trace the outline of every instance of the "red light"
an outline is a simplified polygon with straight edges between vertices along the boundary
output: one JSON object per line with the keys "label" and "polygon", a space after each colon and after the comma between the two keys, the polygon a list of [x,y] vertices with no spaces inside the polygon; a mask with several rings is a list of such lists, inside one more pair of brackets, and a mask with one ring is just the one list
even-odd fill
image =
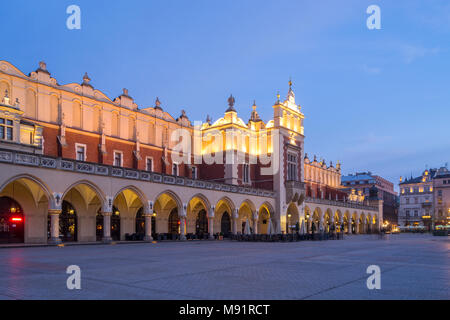
{"label": "red light", "polygon": [[14,217],[10,219],[12,220],[10,221],[15,222],[22,222],[23,219],[19,217]]}

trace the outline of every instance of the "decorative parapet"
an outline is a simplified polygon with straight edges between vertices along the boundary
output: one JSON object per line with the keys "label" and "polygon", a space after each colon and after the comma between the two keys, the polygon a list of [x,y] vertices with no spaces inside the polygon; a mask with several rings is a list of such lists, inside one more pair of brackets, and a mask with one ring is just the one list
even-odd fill
{"label": "decorative parapet", "polygon": [[309,203],[322,204],[341,207],[359,209],[364,210],[377,211],[378,213],[378,207],[376,206],[371,206],[349,201],[345,202],[343,201],[339,201],[323,199],[318,198],[306,197],[305,202]]}
{"label": "decorative parapet", "polygon": [[176,185],[202,189],[229,192],[274,198],[276,194],[272,191],[261,189],[226,184],[201,180],[195,180],[188,178],[163,174],[124,168],[120,168],[108,165],[83,162],[40,155],[28,154],[10,150],[4,150],[0,149],[0,163],[7,163],[26,166],[40,167],[41,168],[68,171],[101,176],[108,176],[118,178],[144,181],[172,185]]}

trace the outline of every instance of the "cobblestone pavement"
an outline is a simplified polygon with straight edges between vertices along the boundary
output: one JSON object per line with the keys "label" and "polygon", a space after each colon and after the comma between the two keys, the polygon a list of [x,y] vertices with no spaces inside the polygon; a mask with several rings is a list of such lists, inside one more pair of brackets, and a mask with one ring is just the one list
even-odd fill
{"label": "cobblestone pavement", "polygon": [[[380,240],[374,235],[351,236],[342,241],[282,243],[245,243],[225,241],[219,242],[168,242],[153,244],[133,244],[0,249],[0,299],[226,299],[450,299],[450,241],[446,238],[415,234],[390,235],[390,240]],[[67,279],[66,268],[70,265],[78,265],[81,269],[81,290],[68,290],[66,284]],[[367,277],[366,270],[369,265],[378,265],[381,269],[381,290],[368,290],[366,285]]]}

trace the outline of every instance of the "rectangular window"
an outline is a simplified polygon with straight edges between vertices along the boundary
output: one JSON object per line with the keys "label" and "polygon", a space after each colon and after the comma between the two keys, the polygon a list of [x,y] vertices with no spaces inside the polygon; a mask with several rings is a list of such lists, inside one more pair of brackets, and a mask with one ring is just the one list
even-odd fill
{"label": "rectangular window", "polygon": [[243,164],[243,183],[249,183],[250,181],[250,165],[248,164]]}
{"label": "rectangular window", "polygon": [[178,176],[178,164],[174,163],[173,162],[172,169],[172,175],[177,176]]}
{"label": "rectangular window", "polygon": [[13,139],[13,121],[8,119],[0,118],[0,139],[12,141]]}
{"label": "rectangular window", "polygon": [[153,159],[149,157],[147,157],[146,160],[146,171],[151,172],[153,172]]}
{"label": "rectangular window", "polygon": [[191,171],[192,175],[192,179],[197,179],[197,167],[192,167],[192,173]]}
{"label": "rectangular window", "polygon": [[298,180],[297,173],[297,156],[293,154],[289,153],[288,154],[288,159],[287,163],[288,167],[288,181],[296,181]]}
{"label": "rectangular window", "polygon": [[78,161],[82,161],[82,162],[86,161],[86,145],[77,143],[75,146],[76,152],[76,160]]}
{"label": "rectangular window", "polygon": [[114,166],[118,167],[122,167],[123,159],[123,153],[119,151],[114,151]]}

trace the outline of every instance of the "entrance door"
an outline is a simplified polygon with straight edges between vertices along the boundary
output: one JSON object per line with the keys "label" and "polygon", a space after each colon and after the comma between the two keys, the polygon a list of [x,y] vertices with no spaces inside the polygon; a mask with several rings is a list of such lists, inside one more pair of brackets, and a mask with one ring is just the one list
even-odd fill
{"label": "entrance door", "polygon": [[0,197],[0,243],[24,243],[24,219],[23,212],[19,204],[14,200],[8,197]]}

